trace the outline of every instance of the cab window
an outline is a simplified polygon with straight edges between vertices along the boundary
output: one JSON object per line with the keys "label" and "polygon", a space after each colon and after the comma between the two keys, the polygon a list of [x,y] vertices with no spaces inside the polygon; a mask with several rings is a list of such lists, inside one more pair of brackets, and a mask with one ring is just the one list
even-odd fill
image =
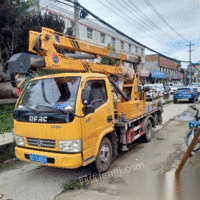
{"label": "cab window", "polygon": [[89,104],[95,107],[95,109],[99,108],[102,105],[107,102],[107,95],[106,88],[106,84],[104,80],[89,80],[91,81],[87,81],[85,85],[85,88],[89,89],[89,100],[88,104]]}

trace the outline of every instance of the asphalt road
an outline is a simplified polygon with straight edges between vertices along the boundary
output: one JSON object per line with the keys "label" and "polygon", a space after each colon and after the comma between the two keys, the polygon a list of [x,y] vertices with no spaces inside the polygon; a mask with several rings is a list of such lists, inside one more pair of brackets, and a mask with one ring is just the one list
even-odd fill
{"label": "asphalt road", "polygon": [[[61,169],[45,167],[30,163],[26,163],[19,161],[7,164],[0,169],[0,194],[4,195],[1,200],[11,199],[16,200],[48,200],[52,199],[57,195],[61,193],[63,184],[69,182],[69,180],[77,179],[78,178],[91,173],[89,167],[86,167],[74,170]],[[111,170],[115,168],[120,162],[119,166],[123,167],[126,165],[123,163],[127,163],[126,166],[131,165],[132,161],[135,161],[140,158],[141,161],[147,160],[151,158],[150,154],[145,155],[145,152],[150,152],[152,151],[156,154],[153,150],[156,144],[149,142],[151,143],[144,144],[135,144],[136,150],[133,149],[128,153],[124,156],[120,157],[114,161],[111,167]],[[174,104],[168,104],[164,106],[163,121],[163,125],[158,126],[154,131],[158,133],[157,131],[163,128],[168,121],[188,109],[189,103],[185,102],[186,103]],[[142,151],[137,156],[137,151],[141,148],[142,145]],[[135,151],[134,156],[129,156],[132,151]],[[165,157],[171,152],[167,151]],[[162,158],[162,154],[158,154],[157,157],[161,156]],[[151,164],[155,167],[157,164]]]}

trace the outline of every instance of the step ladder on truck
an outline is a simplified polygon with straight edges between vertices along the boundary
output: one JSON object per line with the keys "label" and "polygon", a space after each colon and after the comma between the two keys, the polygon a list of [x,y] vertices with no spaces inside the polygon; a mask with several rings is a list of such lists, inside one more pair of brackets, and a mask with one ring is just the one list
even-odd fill
{"label": "step ladder on truck", "polygon": [[[147,142],[151,140],[152,136],[152,128],[158,124],[162,123],[162,114],[163,110],[161,105],[146,105],[144,89],[139,84],[139,78],[137,72],[133,78],[123,76],[122,63],[126,61],[136,66],[140,61],[140,57],[129,58],[124,54],[119,53],[108,48],[103,48],[83,41],[79,41],[69,36],[64,35],[47,28],[42,28],[42,33],[30,31],[29,40],[29,51],[34,54],[21,53],[13,55],[8,62],[8,70],[11,74],[11,82],[13,86],[22,89],[22,93],[18,99],[14,112],[14,129],[16,141],[15,153],[18,159],[29,162],[34,162],[43,165],[62,168],[76,168],[93,163],[96,169],[100,172],[105,172],[109,167],[113,158],[117,156],[119,151],[127,151],[130,143],[141,137]],[[67,72],[37,77],[30,79],[26,85],[25,82],[34,70],[39,68],[48,70],[65,71]],[[114,66],[85,61],[85,59],[97,58],[102,57],[115,60]],[[120,77],[123,82],[120,88],[116,81]],[[113,93],[117,94],[119,98],[115,99]],[[23,77],[19,82],[19,77]]]}

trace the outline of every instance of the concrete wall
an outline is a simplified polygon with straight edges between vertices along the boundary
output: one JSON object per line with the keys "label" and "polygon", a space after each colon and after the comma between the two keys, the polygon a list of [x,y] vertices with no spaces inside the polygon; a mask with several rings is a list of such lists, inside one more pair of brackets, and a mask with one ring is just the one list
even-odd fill
{"label": "concrete wall", "polygon": [[0,82],[0,99],[7,98],[14,98],[18,97],[14,94],[14,89],[11,84],[10,82]]}
{"label": "concrete wall", "polygon": [[146,61],[145,64],[145,68],[149,70],[150,71],[155,70],[160,71],[160,68],[158,64],[158,61]]}

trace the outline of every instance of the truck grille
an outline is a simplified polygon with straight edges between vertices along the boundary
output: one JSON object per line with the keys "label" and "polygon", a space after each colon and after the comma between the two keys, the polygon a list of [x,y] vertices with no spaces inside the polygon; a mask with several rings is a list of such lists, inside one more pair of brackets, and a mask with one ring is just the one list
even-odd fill
{"label": "truck grille", "polygon": [[55,140],[49,140],[41,139],[31,138],[27,138],[27,141],[28,145],[33,146],[44,147],[51,148],[55,148]]}

